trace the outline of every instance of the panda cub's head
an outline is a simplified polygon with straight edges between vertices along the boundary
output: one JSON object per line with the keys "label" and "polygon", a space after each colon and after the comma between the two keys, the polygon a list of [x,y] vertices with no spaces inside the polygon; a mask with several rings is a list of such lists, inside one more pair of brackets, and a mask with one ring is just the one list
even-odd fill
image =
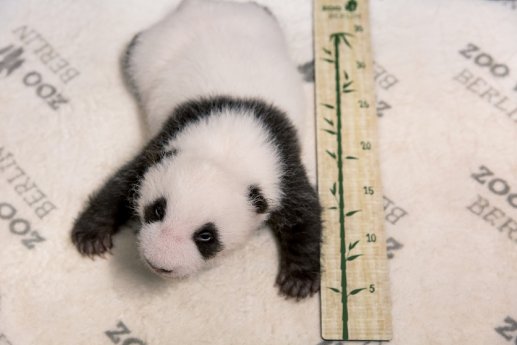
{"label": "panda cub's head", "polygon": [[142,224],[138,239],[140,253],[147,265],[156,273],[164,277],[177,278],[187,276],[214,262],[214,259],[242,245],[265,220],[269,205],[259,185],[240,180],[225,168],[212,161],[187,153],[171,151],[169,156],[148,170],[139,186],[139,195],[136,205]]}

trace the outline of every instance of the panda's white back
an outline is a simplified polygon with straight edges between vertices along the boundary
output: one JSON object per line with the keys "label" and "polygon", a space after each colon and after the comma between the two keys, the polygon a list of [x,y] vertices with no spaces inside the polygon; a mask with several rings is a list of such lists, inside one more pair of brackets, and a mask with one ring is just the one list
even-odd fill
{"label": "panda's white back", "polygon": [[140,34],[128,65],[147,116],[151,134],[157,133],[163,123],[178,104],[188,100],[203,97],[222,95],[236,97],[261,98],[286,112],[301,135],[304,126],[306,105],[304,100],[301,79],[288,53],[286,43],[278,23],[265,9],[253,3],[241,4],[199,0],[185,0],[178,8],[154,26]]}

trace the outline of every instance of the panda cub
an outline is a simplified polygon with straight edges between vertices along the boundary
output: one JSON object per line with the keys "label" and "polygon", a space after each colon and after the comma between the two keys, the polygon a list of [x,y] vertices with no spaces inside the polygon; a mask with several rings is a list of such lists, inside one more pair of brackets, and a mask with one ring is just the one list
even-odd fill
{"label": "panda cub", "polygon": [[160,276],[174,278],[186,277],[213,263],[214,259],[241,247],[264,223],[270,227],[278,241],[280,252],[279,272],[276,283],[284,295],[298,299],[304,298],[319,291],[320,267],[321,209],[316,192],[310,184],[302,162],[299,139],[303,132],[306,111],[301,78],[289,56],[284,38],[278,23],[266,9],[254,3],[232,3],[201,0],[185,0],[171,14],[133,39],[125,56],[124,69],[135,94],[145,113],[153,137],[140,153],[116,172],[91,198],[75,223],[72,232],[72,240],[81,254],[88,256],[101,255],[113,247],[112,237],[122,225],[135,214],[141,219],[141,227],[137,235],[140,254],[148,267]]}

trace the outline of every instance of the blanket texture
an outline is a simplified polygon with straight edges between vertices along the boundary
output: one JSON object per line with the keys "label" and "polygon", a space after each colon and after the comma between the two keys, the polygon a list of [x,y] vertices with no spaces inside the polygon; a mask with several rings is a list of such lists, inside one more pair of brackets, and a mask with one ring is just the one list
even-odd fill
{"label": "blanket texture", "polygon": [[[318,296],[297,303],[280,297],[273,284],[277,270],[277,249],[268,229],[258,233],[246,247],[224,261],[222,265],[190,279],[173,282],[162,281],[149,272],[138,259],[132,230],[116,235],[114,256],[93,260],[81,258],[69,240],[70,227],[90,192],[143,145],[147,135],[137,105],[124,85],[119,62],[125,47],[134,34],[153,23],[178,4],[178,0],[122,1],[4,0],[0,2],[0,345],[50,344],[338,344],[320,339]],[[411,1],[405,0],[371,0],[374,52],[386,224],[393,310],[394,344],[501,344],[517,344],[517,2],[508,0]],[[285,31],[294,59],[304,74],[307,97],[312,102],[312,2],[258,0],[275,14]]]}

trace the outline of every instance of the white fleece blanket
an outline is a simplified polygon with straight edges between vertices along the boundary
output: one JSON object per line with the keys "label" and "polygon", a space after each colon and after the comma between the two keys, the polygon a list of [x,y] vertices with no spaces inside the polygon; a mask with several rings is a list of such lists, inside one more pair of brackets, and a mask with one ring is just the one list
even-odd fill
{"label": "white fleece blanket", "polygon": [[[317,296],[298,303],[280,298],[273,284],[277,270],[277,254],[271,234],[263,230],[244,249],[225,260],[224,264],[191,279],[166,283],[147,271],[138,259],[131,230],[116,236],[114,255],[102,261],[81,258],[69,240],[70,226],[90,192],[143,145],[145,134],[136,104],[123,84],[118,60],[132,35],[159,19],[177,4],[179,0],[128,1],[1,0],[0,7],[0,345],[50,344],[337,344],[321,340],[319,333],[319,301]],[[371,0],[372,25],[380,131],[381,156],[393,306],[394,344],[517,345],[517,5],[515,1],[465,0],[392,1]],[[311,2],[262,0],[282,22],[297,64],[311,62]],[[312,83],[307,81],[307,95],[312,98]],[[311,74],[307,64],[302,70]]]}

